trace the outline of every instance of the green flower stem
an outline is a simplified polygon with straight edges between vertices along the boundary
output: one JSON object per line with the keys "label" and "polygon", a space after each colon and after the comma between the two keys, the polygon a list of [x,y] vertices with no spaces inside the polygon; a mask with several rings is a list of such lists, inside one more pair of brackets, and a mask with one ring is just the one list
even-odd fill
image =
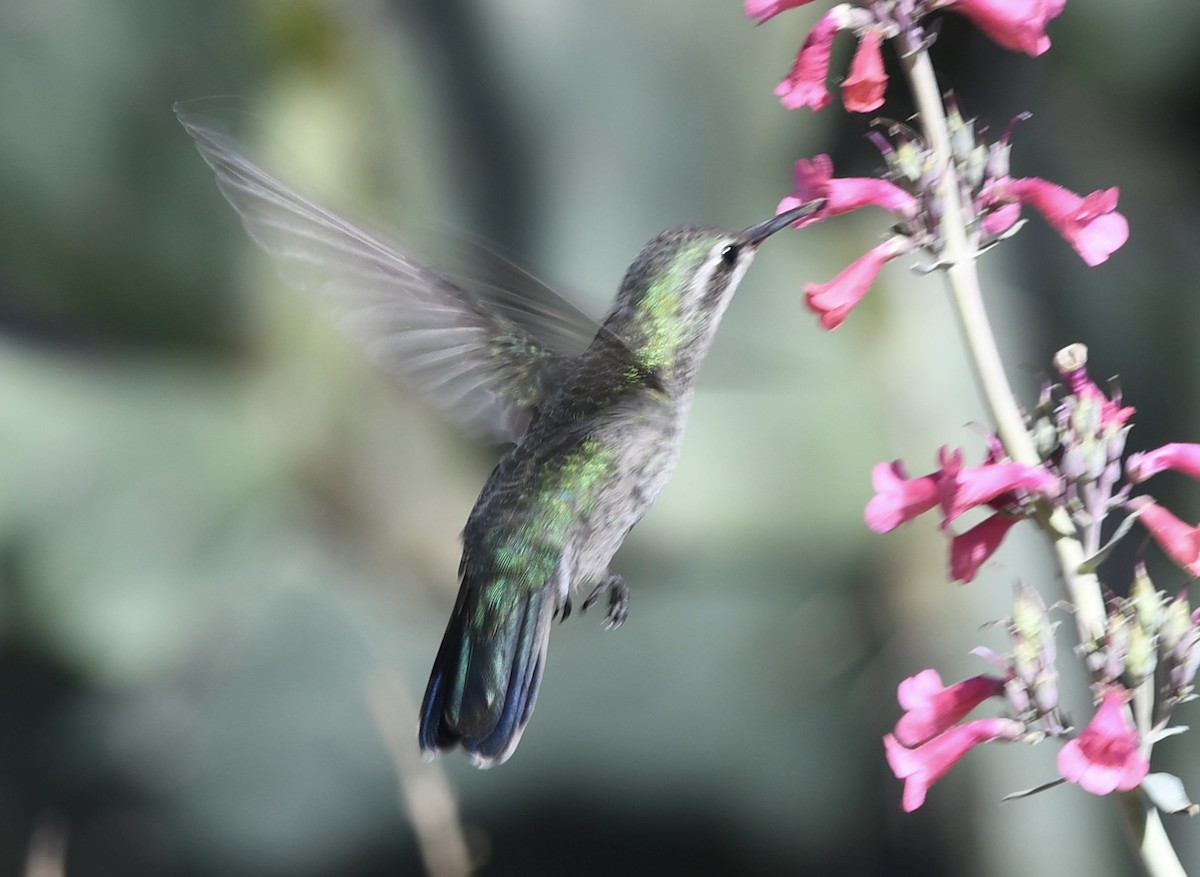
{"label": "green flower stem", "polygon": [[[939,184],[939,196],[943,205],[941,224],[944,246],[941,256],[963,334],[967,342],[981,392],[1005,450],[1014,461],[1037,467],[1041,462],[1007,377],[983,302],[976,267],[977,239],[967,230],[958,177],[953,166],[948,127],[940,91],[927,51],[919,49],[906,54],[901,60],[912,87],[923,129],[937,165],[944,169]],[[1082,643],[1098,640],[1105,628],[1106,614],[1098,579],[1094,574],[1079,572],[1086,555],[1067,511],[1046,506],[1040,511],[1039,522],[1053,543],[1066,586],[1075,607],[1075,618]]]}
{"label": "green flower stem", "polygon": [[[911,87],[923,131],[935,165],[943,170],[937,189],[941,205],[942,260],[959,321],[985,403],[1004,448],[1014,461],[1037,467],[1042,463],[1009,383],[983,303],[976,263],[979,240],[967,227],[960,184],[952,159],[949,130],[940,88],[926,48],[909,43],[902,54],[901,63]],[[1037,521],[1052,543],[1073,610],[1081,644],[1094,643],[1104,634],[1107,615],[1097,575],[1080,571],[1087,555],[1067,511],[1044,503],[1038,511]],[[1154,877],[1186,877],[1155,808],[1139,789],[1118,795],[1122,810],[1147,873]],[[1148,704],[1136,703],[1134,711],[1142,735],[1151,730],[1144,717],[1149,716]],[[1139,700],[1147,695],[1144,691],[1137,692]]]}

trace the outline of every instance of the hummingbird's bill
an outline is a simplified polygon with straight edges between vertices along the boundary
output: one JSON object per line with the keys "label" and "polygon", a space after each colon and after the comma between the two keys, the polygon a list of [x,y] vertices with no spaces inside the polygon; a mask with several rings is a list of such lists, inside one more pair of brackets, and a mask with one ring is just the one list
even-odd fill
{"label": "hummingbird's bill", "polygon": [[745,245],[756,247],[776,232],[817,212],[826,205],[826,199],[814,199],[745,229],[742,234]]}

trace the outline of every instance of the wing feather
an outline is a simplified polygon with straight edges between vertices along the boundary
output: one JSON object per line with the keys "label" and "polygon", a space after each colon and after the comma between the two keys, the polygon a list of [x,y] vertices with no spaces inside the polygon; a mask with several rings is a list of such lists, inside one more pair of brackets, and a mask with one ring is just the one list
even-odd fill
{"label": "wing feather", "polygon": [[277,260],[285,281],[312,294],[321,304],[336,313],[341,325],[375,363],[421,394],[447,418],[471,434],[499,441],[515,441],[522,435],[534,408],[561,374],[568,357],[587,345],[598,326],[561,301],[551,306],[499,288],[486,297],[460,286],[401,248],[384,241],[303,196],[250,161],[205,110],[177,104],[177,116],[216,175],[218,188],[238,213],[249,235]]}

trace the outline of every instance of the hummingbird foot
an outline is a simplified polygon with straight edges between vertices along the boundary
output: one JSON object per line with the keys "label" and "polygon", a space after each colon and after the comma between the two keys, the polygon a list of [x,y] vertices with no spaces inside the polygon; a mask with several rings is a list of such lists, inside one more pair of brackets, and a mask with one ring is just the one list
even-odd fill
{"label": "hummingbird foot", "polygon": [[[555,612],[555,618],[561,623],[566,621],[570,616],[572,612],[573,606],[570,596],[564,598],[563,602]],[[586,604],[584,608],[586,611]]]}
{"label": "hummingbird foot", "polygon": [[581,608],[585,613],[603,594],[608,593],[608,609],[604,623],[604,627],[611,630],[621,626],[628,616],[630,605],[630,594],[629,589],[625,581],[619,574],[609,573],[592,591],[583,603]]}

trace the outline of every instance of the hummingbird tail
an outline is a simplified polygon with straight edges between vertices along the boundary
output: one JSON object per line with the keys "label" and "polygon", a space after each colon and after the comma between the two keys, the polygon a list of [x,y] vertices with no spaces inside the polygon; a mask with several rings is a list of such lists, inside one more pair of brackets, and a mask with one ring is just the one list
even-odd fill
{"label": "hummingbird tail", "polygon": [[459,601],[450,619],[436,657],[421,708],[418,739],[423,753],[430,757],[460,744],[478,768],[488,768],[510,758],[532,713],[542,676],[556,601],[552,588],[540,588],[527,593],[511,605],[488,604],[480,598],[483,588],[463,582]]}

